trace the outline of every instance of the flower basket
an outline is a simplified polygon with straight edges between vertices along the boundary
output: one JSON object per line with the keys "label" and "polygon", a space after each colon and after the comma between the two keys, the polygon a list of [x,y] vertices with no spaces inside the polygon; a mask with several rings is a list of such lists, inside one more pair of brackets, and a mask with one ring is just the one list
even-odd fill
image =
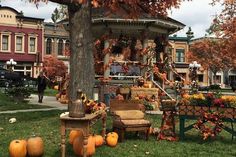
{"label": "flower basket", "polygon": [[217,107],[212,106],[212,107],[203,106],[189,105],[180,105],[179,108],[179,115],[195,116],[199,116],[203,113],[205,112],[216,111],[222,113],[224,116],[224,118],[228,118],[235,119],[236,117],[236,108],[230,107],[225,108]]}

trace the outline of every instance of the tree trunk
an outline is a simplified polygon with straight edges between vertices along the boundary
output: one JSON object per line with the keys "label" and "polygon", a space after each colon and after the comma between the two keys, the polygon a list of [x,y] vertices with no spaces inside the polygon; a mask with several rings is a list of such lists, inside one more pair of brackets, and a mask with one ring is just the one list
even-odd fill
{"label": "tree trunk", "polygon": [[89,0],[86,3],[82,4],[78,4],[72,3],[68,5],[70,34],[70,47],[71,51],[70,60],[70,74],[69,95],[71,101],[76,100],[77,90],[81,89],[83,93],[85,93],[89,98],[93,98],[94,77],[95,75],[94,68],[93,45],[91,29],[91,1]]}

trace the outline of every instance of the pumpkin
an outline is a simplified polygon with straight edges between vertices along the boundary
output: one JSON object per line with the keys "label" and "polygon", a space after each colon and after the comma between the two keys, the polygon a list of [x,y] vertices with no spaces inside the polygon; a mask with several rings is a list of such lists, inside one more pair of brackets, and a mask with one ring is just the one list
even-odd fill
{"label": "pumpkin", "polygon": [[116,132],[111,132],[107,134],[107,138],[109,136],[114,136],[118,139],[119,136],[118,135]]}
{"label": "pumpkin", "polygon": [[[75,154],[79,156],[83,156],[83,135],[81,139],[81,137],[74,138],[76,139],[73,141],[73,149]],[[89,136],[88,140],[87,149],[87,156],[91,156],[95,154],[95,140],[93,136]]]}
{"label": "pumpkin", "polygon": [[44,152],[44,146],[43,141],[41,137],[33,137],[29,138],[27,142],[27,146],[28,156],[31,157],[39,157],[43,156]]}
{"label": "pumpkin", "polygon": [[116,135],[114,134],[109,135],[111,136],[107,136],[106,141],[107,145],[111,147],[115,147],[117,145],[118,141],[118,139]]}
{"label": "pumpkin", "polygon": [[78,137],[82,138],[83,132],[79,130],[71,130],[69,136],[69,143],[72,144],[73,144],[74,139]]}
{"label": "pumpkin", "polygon": [[55,87],[54,85],[54,90],[58,90],[59,88],[59,86],[57,84]]}
{"label": "pumpkin", "polygon": [[14,140],[10,142],[9,149],[9,153],[10,157],[26,157],[27,151],[26,145],[26,141],[24,140]]}
{"label": "pumpkin", "polygon": [[95,146],[98,147],[103,145],[104,141],[103,137],[100,135],[96,135],[94,136],[95,140]]}

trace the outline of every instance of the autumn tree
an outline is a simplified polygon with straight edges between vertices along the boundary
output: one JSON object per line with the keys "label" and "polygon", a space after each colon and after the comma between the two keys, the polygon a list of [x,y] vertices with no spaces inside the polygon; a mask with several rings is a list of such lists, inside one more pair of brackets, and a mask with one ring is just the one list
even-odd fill
{"label": "autumn tree", "polygon": [[217,14],[214,20],[208,31],[210,34],[214,34],[215,35],[224,43],[224,47],[226,55],[230,56],[236,60],[235,50],[236,48],[236,5],[236,0],[213,0],[213,5],[217,3],[221,3],[222,6],[223,4],[223,9],[221,13],[218,16]]}
{"label": "autumn tree", "polygon": [[207,31],[210,35],[214,35],[218,38],[218,42],[222,43],[221,44],[221,56],[218,56],[224,60],[223,64],[227,64],[223,70],[225,76],[226,74],[226,78],[227,80],[228,71],[233,68],[236,68],[236,54],[235,56],[236,42],[236,0],[213,0],[212,3],[214,5],[218,3],[220,3],[223,7],[223,8],[222,12],[218,15],[217,14],[215,18],[213,21],[211,26],[210,27]]}
{"label": "autumn tree", "polygon": [[[70,42],[71,55],[70,56],[70,93],[70,100],[76,100],[76,92],[77,88],[82,89],[90,98],[93,96],[94,78],[94,69],[93,46],[91,30],[91,7],[101,7],[105,8],[107,12],[112,12],[119,13],[123,14],[124,12],[131,17],[138,18],[140,12],[146,12],[147,14],[158,15],[166,15],[168,9],[171,9],[171,7],[177,7],[181,4],[181,0],[168,0],[164,1],[160,0],[155,1],[151,0],[50,0],[50,1],[65,5],[68,7],[69,20]],[[41,1],[46,2],[48,0],[29,0],[37,4]]]}
{"label": "autumn tree", "polygon": [[63,61],[57,59],[56,57],[49,55],[50,56],[45,56],[44,59],[43,63],[44,69],[45,72],[47,77],[52,81],[55,80],[55,77],[58,76],[64,77],[66,74],[68,68],[66,66]]}
{"label": "autumn tree", "polygon": [[220,39],[216,38],[206,38],[193,42],[193,44],[191,44],[190,51],[188,57],[189,61],[196,61],[200,63],[204,69],[210,70],[213,74],[213,81],[215,84],[216,73],[220,71],[228,68],[234,66],[234,61],[230,54],[226,52],[226,46],[224,42]]}

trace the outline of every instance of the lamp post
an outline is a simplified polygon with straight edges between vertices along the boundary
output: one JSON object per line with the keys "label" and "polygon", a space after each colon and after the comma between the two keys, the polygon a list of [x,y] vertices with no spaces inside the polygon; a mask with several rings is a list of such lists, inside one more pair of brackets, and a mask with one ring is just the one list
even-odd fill
{"label": "lamp post", "polygon": [[13,71],[13,67],[18,63],[16,62],[12,59],[11,59],[5,63],[9,66],[9,70],[12,71]]}
{"label": "lamp post", "polygon": [[193,33],[191,27],[189,27],[188,31],[186,33],[188,41],[188,43],[191,39],[192,38],[194,37],[194,31]]}
{"label": "lamp post", "polygon": [[191,81],[196,81],[197,77],[197,69],[198,71],[201,66],[201,65],[196,62],[198,61],[193,61],[193,62],[189,64],[189,68],[191,77]]}
{"label": "lamp post", "polygon": [[194,93],[198,91],[197,76],[197,72],[201,66],[201,65],[196,62],[198,61],[193,61],[193,62],[189,64],[190,75],[191,81],[191,89],[192,93]]}

